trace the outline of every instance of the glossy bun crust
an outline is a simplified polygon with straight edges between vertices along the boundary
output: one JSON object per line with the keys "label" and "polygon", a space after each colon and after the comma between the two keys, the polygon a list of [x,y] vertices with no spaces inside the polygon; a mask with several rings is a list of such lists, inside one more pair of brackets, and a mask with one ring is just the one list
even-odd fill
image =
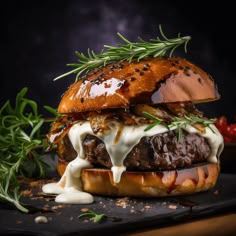
{"label": "glossy bun crust", "polygon": [[147,58],[139,62],[133,61],[132,63],[124,62],[109,64],[103,68],[91,72],[77,82],[71,85],[62,98],[58,108],[58,113],[73,113],[98,110],[113,108],[125,108],[130,105],[141,104],[152,104],[176,102],[189,101],[196,103],[205,102],[218,99],[220,97],[214,82],[207,73],[195,65],[184,59],[178,58]]}
{"label": "glossy bun crust", "polygon": [[[82,186],[84,191],[94,194],[118,197],[158,197],[191,194],[198,192],[206,191],[214,187],[216,183],[220,170],[219,164],[205,163],[190,168],[177,170],[156,172],[129,172],[127,171],[122,174],[121,181],[117,184],[113,182],[112,172],[107,169],[83,169],[81,173]],[[59,165],[63,174],[65,166],[61,165]]]}

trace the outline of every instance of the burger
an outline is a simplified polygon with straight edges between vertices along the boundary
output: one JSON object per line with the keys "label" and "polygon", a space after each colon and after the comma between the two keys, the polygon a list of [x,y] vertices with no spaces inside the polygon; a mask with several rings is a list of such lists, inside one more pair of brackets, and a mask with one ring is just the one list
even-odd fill
{"label": "burger", "polygon": [[88,202],[92,201],[91,195],[139,197],[158,197],[191,194],[212,189],[216,183],[220,170],[219,157],[223,148],[223,140],[212,119],[207,119],[193,104],[218,100],[220,96],[213,80],[208,74],[198,67],[185,59],[174,57],[148,57],[140,61],[134,59],[130,62],[126,61],[112,63],[90,72],[69,87],[61,99],[58,109],[60,115],[52,127],[48,137],[51,143],[57,145],[59,158],[57,169],[62,179],[55,185],[44,185],[44,191],[58,193],[57,201],[75,203],[83,201]]}

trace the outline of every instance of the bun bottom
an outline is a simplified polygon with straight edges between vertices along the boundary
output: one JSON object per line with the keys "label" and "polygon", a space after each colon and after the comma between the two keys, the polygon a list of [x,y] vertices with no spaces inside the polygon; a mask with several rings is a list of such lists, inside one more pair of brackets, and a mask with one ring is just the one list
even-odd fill
{"label": "bun bottom", "polygon": [[[112,171],[107,169],[97,169],[93,168],[89,169],[83,169],[81,173],[81,178],[83,189],[86,192],[97,195],[102,195],[116,197],[158,197],[167,196],[186,195],[209,190],[214,187],[218,178],[220,170],[219,162],[218,164],[210,163],[201,163],[203,164],[196,165],[189,168],[175,170],[152,172],[134,172],[126,171],[122,174],[120,183],[114,183]],[[58,165],[61,166],[61,172],[62,170],[62,165]]]}

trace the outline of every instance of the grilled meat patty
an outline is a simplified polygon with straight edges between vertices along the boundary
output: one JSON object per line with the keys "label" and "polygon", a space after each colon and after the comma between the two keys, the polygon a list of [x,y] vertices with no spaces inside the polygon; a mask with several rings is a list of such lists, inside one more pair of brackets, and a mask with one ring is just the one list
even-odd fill
{"label": "grilled meat patty", "polygon": [[[184,131],[180,142],[178,139],[177,131],[171,131],[164,133],[155,135],[151,137],[143,137],[137,145],[132,150],[125,159],[124,164],[129,171],[143,171],[166,170],[188,167],[196,163],[205,162],[210,153],[210,148],[205,138],[202,137],[196,134],[190,134]],[[99,139],[92,135],[87,135],[83,142],[83,146],[86,159],[90,161],[95,167],[107,168],[111,168],[112,164],[104,143]]]}

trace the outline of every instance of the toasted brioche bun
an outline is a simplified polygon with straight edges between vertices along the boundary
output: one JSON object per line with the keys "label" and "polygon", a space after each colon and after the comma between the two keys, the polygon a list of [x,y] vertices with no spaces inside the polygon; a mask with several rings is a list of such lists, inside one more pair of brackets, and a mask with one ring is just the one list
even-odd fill
{"label": "toasted brioche bun", "polygon": [[[133,172],[125,171],[122,175],[121,181],[118,183],[113,183],[113,178],[112,171],[107,169],[98,169],[94,168],[90,169],[83,169],[81,173],[81,178],[83,190],[92,194],[119,197],[155,197],[170,196],[190,194],[209,190],[215,186],[220,170],[219,164],[209,163],[205,163],[188,168],[176,170],[152,172]],[[66,167],[66,164],[60,163],[58,170],[60,174],[63,174]]]}
{"label": "toasted brioche bun", "polygon": [[149,58],[139,61],[114,63],[108,65],[101,69],[92,71],[77,82],[71,85],[64,95],[59,105],[58,110],[59,113],[74,113],[114,108],[124,108],[134,104],[152,104],[191,101],[195,103],[206,102],[221,98],[214,83],[214,82],[207,73],[195,65],[184,59],[178,58]]}

